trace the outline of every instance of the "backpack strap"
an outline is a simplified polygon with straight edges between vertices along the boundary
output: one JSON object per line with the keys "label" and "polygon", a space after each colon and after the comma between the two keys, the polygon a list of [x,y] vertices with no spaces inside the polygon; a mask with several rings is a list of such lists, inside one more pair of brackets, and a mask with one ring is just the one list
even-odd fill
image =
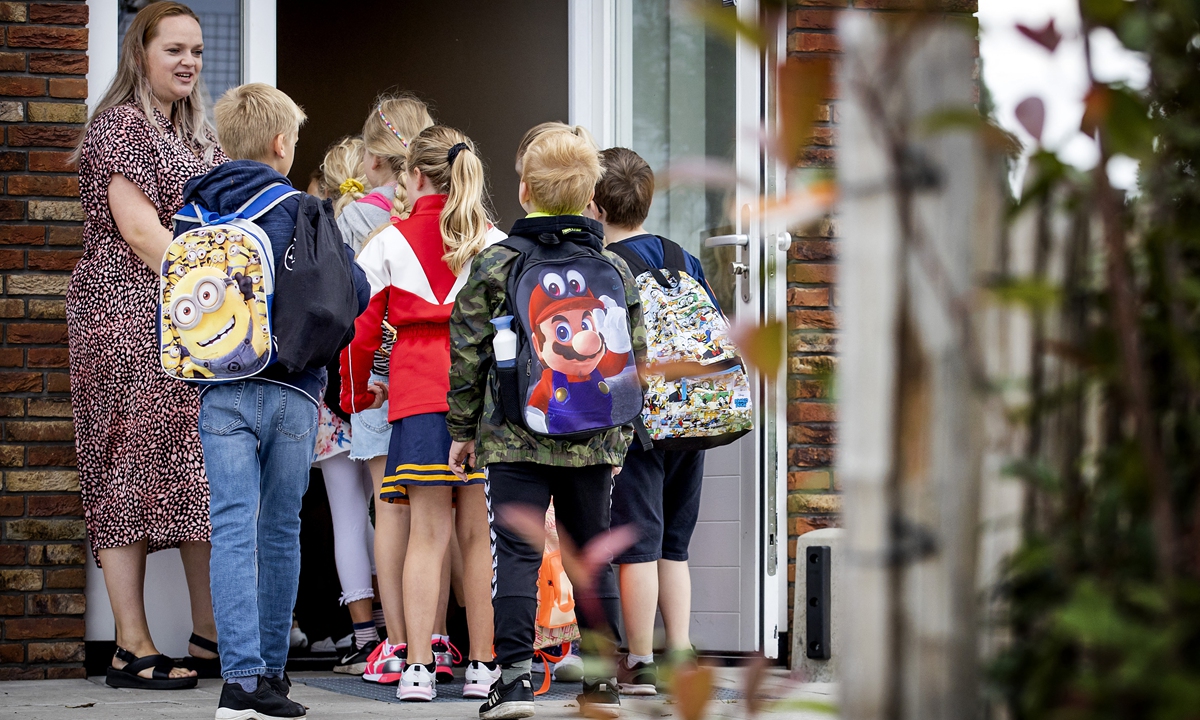
{"label": "backpack strap", "polygon": [[[630,247],[621,243],[617,243],[607,246],[606,249],[621,257],[629,267],[632,274],[636,277],[645,273],[650,273],[660,287],[667,288],[676,288],[680,283],[679,269],[672,267],[670,262],[671,256],[667,255],[667,244],[671,241],[664,241],[664,256],[667,261],[664,269],[653,268],[644,260],[642,256]],[[681,249],[675,246],[681,253]]]}
{"label": "backpack strap", "polygon": [[286,198],[299,194],[299,191],[284,183],[274,183],[264,188],[240,207],[236,213],[236,217],[253,221],[272,209]]}
{"label": "backpack strap", "polygon": [[687,264],[685,252],[681,246],[670,240],[661,236],[656,236],[662,244],[664,256],[664,268],[680,272],[687,272]]}

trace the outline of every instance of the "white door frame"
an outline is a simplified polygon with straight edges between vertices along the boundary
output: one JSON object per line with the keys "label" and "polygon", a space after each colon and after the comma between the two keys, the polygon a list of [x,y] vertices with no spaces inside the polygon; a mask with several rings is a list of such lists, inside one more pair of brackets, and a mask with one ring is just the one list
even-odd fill
{"label": "white door frame", "polygon": [[[632,64],[631,57],[633,0],[569,0],[569,123],[587,126],[601,147],[628,146],[632,140]],[[760,416],[756,420],[759,429],[753,472],[758,479],[756,501],[759,509],[754,530],[760,540],[754,560],[760,585],[759,605],[757,609],[758,647],[769,659],[779,657],[778,634],[787,629],[786,420],[786,382],[783,374],[776,382],[755,381]],[[754,180],[764,193],[783,194],[785,169],[769,164],[757,142],[758,130],[764,123],[760,109],[763,74],[767,74],[768,102],[774,108],[772,71],[787,43],[783,29],[771,57],[765,57],[754,44],[739,38],[736,54],[738,84],[735,126],[740,137],[734,156],[739,176]],[[749,252],[750,282],[754,288],[770,288],[770,298],[755,292],[758,307],[752,309],[762,321],[786,321],[786,265],[787,235],[783,227],[763,227],[760,222],[762,197],[749,195],[739,199],[738,207],[750,210],[748,227],[739,216],[737,232],[761,239],[758,252]],[[740,20],[757,25],[758,2],[745,0],[737,4]],[[769,116],[765,124],[773,126],[776,118]]]}

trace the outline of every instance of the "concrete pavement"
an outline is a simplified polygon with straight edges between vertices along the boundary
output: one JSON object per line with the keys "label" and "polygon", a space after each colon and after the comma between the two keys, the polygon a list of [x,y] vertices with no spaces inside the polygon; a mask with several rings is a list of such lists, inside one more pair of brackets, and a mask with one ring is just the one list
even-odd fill
{"label": "concrete pavement", "polygon": [[[0,681],[0,720],[97,720],[115,718],[123,720],[212,720],[221,688],[221,680],[203,680],[197,689],[167,692],[119,690],[106,687],[101,676],[85,680]],[[377,718],[410,718],[414,720],[473,720],[477,717],[478,701],[392,704],[335,693],[303,685],[301,679],[311,676],[333,676],[327,673],[296,673],[291,697],[309,708],[308,717],[314,719],[352,717]],[[674,714],[672,706],[626,698],[623,702],[623,717],[662,717]],[[536,718],[547,720],[580,718],[574,703],[559,701],[539,701]],[[833,685],[788,686],[785,691],[788,697],[826,702],[833,701]],[[712,718],[746,718],[746,709],[744,701],[717,701],[710,704],[708,715]],[[770,711],[770,717],[792,720],[830,720],[833,715],[809,710],[780,710]],[[736,688],[738,670],[725,670],[720,673],[719,685]]]}

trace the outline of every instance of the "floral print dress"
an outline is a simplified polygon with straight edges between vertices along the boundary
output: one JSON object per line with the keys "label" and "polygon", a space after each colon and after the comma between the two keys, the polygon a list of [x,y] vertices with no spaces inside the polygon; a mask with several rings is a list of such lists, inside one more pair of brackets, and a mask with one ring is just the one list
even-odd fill
{"label": "floral print dress", "polygon": [[218,147],[207,161],[199,150],[177,137],[168,119],[155,109],[152,120],[134,103],[112,107],[93,120],[84,139],[79,167],[81,200],[84,213],[83,256],[72,273],[66,295],[70,356],[70,375],[79,473],[86,526],[94,552],[146,540],[150,552],[210,538],[209,495],[198,431],[199,395],[196,388],[169,377],[161,370],[156,324],[160,276],[141,261],[120,234],[107,202],[110,177],[119,173],[139,187],[156,207],[162,227],[170,229],[172,216],[181,206],[185,182],[228,160]]}

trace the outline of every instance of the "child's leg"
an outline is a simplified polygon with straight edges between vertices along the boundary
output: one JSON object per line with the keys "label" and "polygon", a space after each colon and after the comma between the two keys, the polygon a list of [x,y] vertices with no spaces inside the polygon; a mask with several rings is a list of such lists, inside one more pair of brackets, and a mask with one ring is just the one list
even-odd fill
{"label": "child's leg", "polygon": [[[485,484],[488,503],[497,520],[493,523],[495,568],[493,575],[494,642],[497,661],[507,670],[519,664],[527,672],[532,659],[537,605],[537,579],[544,547],[531,545],[503,524],[503,508],[508,505],[524,505],[543,516],[550,501],[550,477],[570,470],[527,463],[496,463],[488,466],[488,480]],[[511,682],[512,677],[503,677],[503,682]]]}
{"label": "child's leg", "polygon": [[[244,382],[213,386],[205,393],[200,414],[200,436],[205,454],[206,472],[210,489],[210,517],[212,525],[210,580],[223,677],[228,680],[263,675],[265,664],[261,652],[256,563],[257,527],[261,477],[258,452],[257,418],[261,417],[262,383]],[[286,624],[290,630],[290,615]]]}
{"label": "child's leg", "polygon": [[664,452],[663,510],[664,526],[662,557],[658,562],[659,596],[658,600],[666,631],[667,646],[669,650],[691,650],[690,636],[691,588],[688,549],[697,521],[700,504],[705,451]]}
{"label": "child's leg", "polygon": [[[552,483],[556,513],[556,522],[560,538],[566,533],[578,548],[583,549],[591,539],[607,531],[610,526],[610,507],[612,482],[611,465],[594,465],[580,468],[560,469]],[[576,615],[582,631],[589,631],[582,645],[585,651],[606,652],[614,650],[619,639],[618,620],[620,611],[617,587],[611,565],[604,562],[592,582],[593,588],[591,594],[582,590],[585,579],[571,577],[576,596]]]}
{"label": "child's leg", "polygon": [[445,560],[453,526],[452,503],[453,488],[446,486],[424,487],[409,485],[408,490],[411,509],[411,528],[404,570],[404,606],[408,640],[408,663],[432,664],[434,659],[431,644]]}
{"label": "child's leg", "polygon": [[359,465],[344,453],[319,462],[327,491],[334,529],[335,564],[343,591],[341,601],[348,606],[353,623],[362,623],[371,621],[371,601],[374,596],[371,581],[371,558],[369,542],[373,540],[366,531],[370,526],[368,511],[368,496],[364,495]]}
{"label": "child's leg", "polygon": [[387,641],[392,644],[404,644],[406,640],[402,586],[403,570],[409,535],[409,505],[402,503],[394,503],[378,500],[387,462],[386,457],[377,457],[368,461],[374,485],[376,514],[375,538],[374,549],[379,593],[387,627]]}
{"label": "child's leg", "polygon": [[471,485],[457,489],[456,531],[463,561],[463,587],[471,645],[467,658],[473,661],[490,662],[492,658],[493,614],[490,595],[492,566],[487,501],[483,485]]}
{"label": "child's leg", "polygon": [[282,385],[259,383],[263,388],[264,398],[260,439],[260,453],[262,466],[261,501],[258,519],[258,562],[260,569],[258,587],[258,606],[262,655],[268,674],[282,674],[286,664],[292,615],[297,593],[300,568],[300,511],[304,494],[307,489],[318,418],[318,407],[301,392]]}
{"label": "child's leg", "polygon": [[645,451],[633,447],[627,455],[621,473],[614,478],[611,508],[611,523],[613,527],[631,525],[640,533],[634,545],[613,559],[619,570],[621,607],[630,655],[643,657],[652,655],[655,612],[660,593],[658,561],[661,556],[664,526],[663,504],[664,452],[655,450]]}

